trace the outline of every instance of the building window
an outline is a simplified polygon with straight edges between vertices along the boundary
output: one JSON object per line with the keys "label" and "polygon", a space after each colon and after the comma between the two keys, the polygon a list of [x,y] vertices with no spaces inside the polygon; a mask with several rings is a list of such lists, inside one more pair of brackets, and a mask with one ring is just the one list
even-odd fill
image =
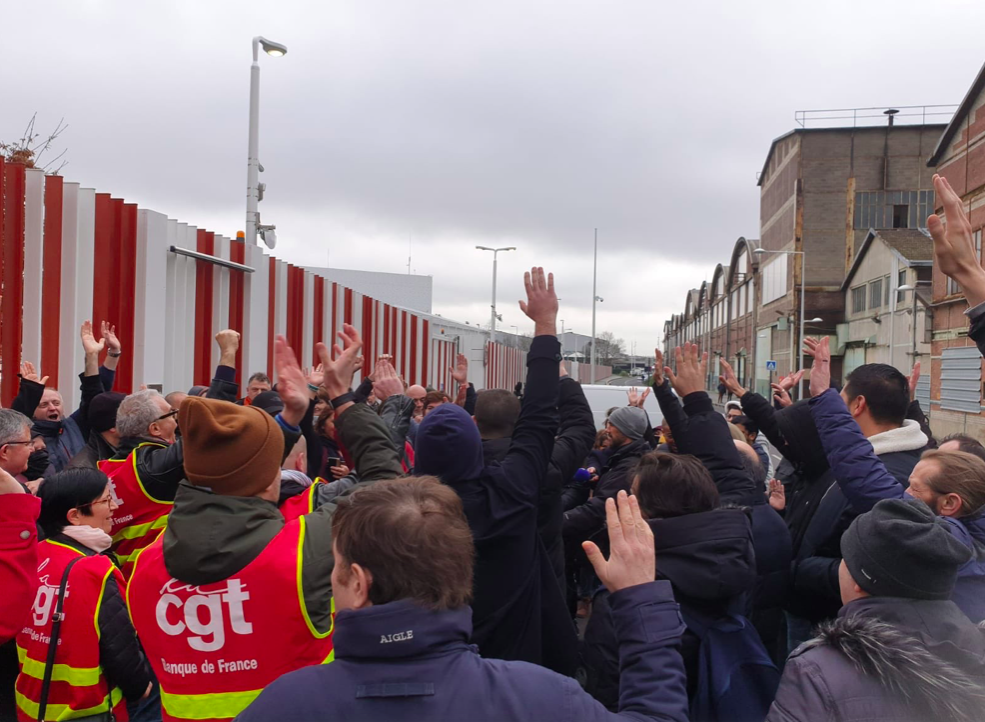
{"label": "building window", "polygon": [[852,289],[852,313],[855,314],[863,313],[866,309],[866,286],[864,285]]}
{"label": "building window", "polygon": [[974,232],[974,241],[976,252],[976,256],[980,264],[981,261],[982,243],[982,230],[980,229]]}
{"label": "building window", "polygon": [[880,308],[883,304],[883,293],[882,291],[883,279],[877,279],[869,283],[870,294],[869,305],[870,309],[873,310]]}
{"label": "building window", "polygon": [[786,295],[787,291],[787,255],[777,255],[762,266],[761,272],[762,286],[762,304],[766,305]]}
{"label": "building window", "polygon": [[934,211],[935,193],[932,189],[918,191],[880,191],[856,193],[855,205],[854,228],[864,230],[869,228],[882,229],[926,227],[926,220]]}
{"label": "building window", "polygon": [[955,280],[949,277],[948,276],[946,287],[946,296],[955,295],[960,293],[961,291],[959,286]]}
{"label": "building window", "polygon": [[[904,268],[899,271],[898,275],[897,284],[897,288],[901,287],[907,284],[907,269]],[[906,292],[897,291],[897,304],[903,303],[904,298],[904,293]]]}
{"label": "building window", "polygon": [[884,294],[884,306],[888,309],[890,305],[890,277],[886,276],[883,280]]}

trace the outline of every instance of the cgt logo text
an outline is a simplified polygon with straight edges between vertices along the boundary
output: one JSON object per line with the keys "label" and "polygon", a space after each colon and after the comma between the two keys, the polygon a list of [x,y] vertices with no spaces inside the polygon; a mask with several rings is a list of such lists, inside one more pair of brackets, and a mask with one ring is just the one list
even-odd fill
{"label": "cgt logo text", "polygon": [[170,580],[161,590],[161,596],[155,608],[156,621],[163,632],[171,636],[184,635],[190,647],[198,651],[207,652],[221,649],[225,645],[226,616],[233,634],[248,635],[253,632],[253,624],[245,620],[243,604],[250,599],[250,595],[240,580],[234,578],[227,581],[225,588],[203,590],[199,587],[184,584],[174,579]]}
{"label": "cgt logo text", "polygon": [[413,630],[407,630],[407,631],[386,635],[381,635],[380,643],[383,644],[395,642],[405,641],[413,639]]}

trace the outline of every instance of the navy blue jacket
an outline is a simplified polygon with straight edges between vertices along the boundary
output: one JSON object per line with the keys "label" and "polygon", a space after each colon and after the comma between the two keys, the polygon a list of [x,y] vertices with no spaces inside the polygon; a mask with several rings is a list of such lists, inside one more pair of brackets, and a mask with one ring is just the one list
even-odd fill
{"label": "navy blue jacket", "polygon": [[[841,491],[857,514],[868,512],[878,501],[885,499],[910,498],[903,485],[874,452],[871,445],[852,418],[836,391],[829,389],[809,402],[825,450]],[[952,534],[975,552],[974,556],[959,569],[952,599],[973,622],[985,621],[985,522],[985,513],[980,512],[962,518],[944,517]]]}
{"label": "navy blue jacket", "polygon": [[472,610],[427,611],[407,599],[365,609],[338,612],[334,635],[335,661],[328,665],[310,666],[287,674],[268,686],[236,720],[240,722],[266,722],[270,720],[358,720],[362,722],[399,720],[493,722],[516,720],[571,722],[577,720],[655,720],[686,722],[688,714],[683,665],[678,649],[684,626],[669,583],[657,581],[624,589],[611,596],[612,612],[620,644],[620,714],[610,713],[572,679],[533,664],[482,659],[470,643]]}
{"label": "navy blue jacket", "polygon": [[443,404],[425,416],[418,429],[414,473],[436,476],[460,495],[476,548],[473,613],[473,639],[485,657],[531,662],[573,675],[577,652],[577,635],[538,532],[538,504],[558,428],[557,402],[559,377],[560,345],[553,335],[535,337],[527,356],[528,374],[520,414],[508,452],[500,462],[486,464],[479,432],[469,413],[454,404]]}

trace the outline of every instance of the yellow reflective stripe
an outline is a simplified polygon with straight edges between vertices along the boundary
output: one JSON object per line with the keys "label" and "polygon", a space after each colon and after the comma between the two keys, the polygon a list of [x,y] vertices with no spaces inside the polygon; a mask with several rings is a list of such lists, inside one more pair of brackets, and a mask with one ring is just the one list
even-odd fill
{"label": "yellow reflective stripe", "polygon": [[298,601],[302,615],[311,634],[317,639],[323,639],[331,635],[334,629],[334,614],[335,610],[333,597],[331,601],[332,623],[329,630],[323,633],[318,632],[311,620],[307,610],[303,592],[302,575],[302,561],[303,557],[302,552],[306,529],[306,521],[303,515],[298,520],[300,525],[297,552],[296,569],[296,580]]}
{"label": "yellow reflective stripe", "polygon": [[[82,709],[73,709],[69,705],[49,703],[46,708],[45,719],[51,721],[70,720],[94,715],[110,711],[110,706],[114,707],[122,700],[123,694],[119,688],[114,688],[109,697],[104,697],[100,704],[94,707]],[[40,705],[19,692],[15,691],[16,704],[23,713],[32,719],[37,719],[40,709]]]}
{"label": "yellow reflective stripe", "polygon": [[[92,686],[99,683],[101,671],[99,667],[91,668],[78,668],[56,663],[52,669],[52,681],[66,682],[76,687]],[[27,651],[17,644],[18,659],[21,673],[32,678],[43,681],[46,663],[38,661],[27,656]]]}
{"label": "yellow reflective stripe", "polygon": [[[137,471],[137,459],[136,450],[145,446],[158,446],[162,448],[167,448],[167,445],[163,443],[147,442],[142,442],[135,447],[127,457],[132,459],[132,463],[134,476],[142,492],[149,500],[162,504],[173,505],[173,500],[169,501],[165,500],[160,500],[149,494],[143,484]],[[108,463],[114,463],[119,464],[126,463],[127,459],[115,460],[107,460]]]}
{"label": "yellow reflective stripe", "polygon": [[163,528],[167,526],[168,516],[164,514],[153,521],[145,524],[133,525],[125,527],[120,531],[113,535],[113,542],[117,542],[123,539],[132,539],[142,537],[149,531]]}
{"label": "yellow reflective stripe", "polygon": [[86,556],[83,552],[79,550],[72,546],[59,542],[49,539],[45,539],[42,543],[60,547],[71,551],[75,553],[80,556]]}
{"label": "yellow reflective stripe", "polygon": [[93,622],[97,639],[101,639],[101,633],[98,620],[102,600],[104,595],[106,582],[109,576],[113,573],[115,566],[110,564],[100,584],[98,599],[93,617]]}
{"label": "yellow reflective stripe", "polygon": [[162,706],[167,715],[178,718],[191,720],[233,718],[248,707],[261,693],[262,689],[238,692],[185,695],[170,694],[162,688],[161,693]]}

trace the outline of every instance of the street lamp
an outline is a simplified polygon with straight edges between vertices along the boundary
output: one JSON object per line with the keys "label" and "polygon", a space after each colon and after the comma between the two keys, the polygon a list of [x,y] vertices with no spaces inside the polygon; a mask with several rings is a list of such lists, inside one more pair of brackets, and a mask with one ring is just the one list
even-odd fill
{"label": "street lamp", "polygon": [[491,312],[490,335],[491,343],[495,343],[495,333],[497,316],[496,311],[496,298],[497,270],[498,252],[516,251],[516,247],[493,248],[482,246],[475,246],[476,250],[491,251],[494,255],[492,283],[492,295]]}
{"label": "street lamp", "polygon": [[594,232],[593,280],[592,326],[591,353],[591,358],[590,383],[595,385],[596,379],[596,302],[603,302],[603,299],[597,295],[597,244],[598,234],[596,228]]}
{"label": "street lamp", "polygon": [[[918,355],[917,348],[917,303],[919,299],[917,291],[920,286],[932,286],[932,281],[923,280],[925,281],[918,280],[915,285],[910,284],[906,284],[897,288],[897,292],[913,292],[913,297],[911,310],[912,334],[912,340],[911,361],[915,364]],[[893,352],[895,348],[895,337],[891,341],[891,356],[890,365],[894,365],[893,360]]]}
{"label": "street lamp", "polygon": [[259,173],[263,170],[258,159],[259,92],[259,78],[260,70],[258,62],[260,47],[271,57],[279,57],[287,54],[287,46],[258,36],[252,40],[253,60],[251,71],[249,120],[247,205],[245,239],[256,246],[259,232],[268,248],[274,249],[276,242],[275,226],[271,225],[264,226],[260,224],[258,205],[263,196],[264,184],[259,183]]}
{"label": "street lamp", "polygon": [[[804,369],[804,353],[803,349],[804,331],[805,319],[804,321],[805,305],[805,284],[806,256],[804,251],[773,251],[761,248],[753,250],[754,254],[761,256],[765,254],[782,255],[797,255],[801,256],[801,263],[802,267],[801,272],[800,304],[799,315],[800,319],[799,340],[799,360],[798,370]],[[803,379],[801,379],[798,389],[798,398],[802,399],[804,394],[803,383]]]}

